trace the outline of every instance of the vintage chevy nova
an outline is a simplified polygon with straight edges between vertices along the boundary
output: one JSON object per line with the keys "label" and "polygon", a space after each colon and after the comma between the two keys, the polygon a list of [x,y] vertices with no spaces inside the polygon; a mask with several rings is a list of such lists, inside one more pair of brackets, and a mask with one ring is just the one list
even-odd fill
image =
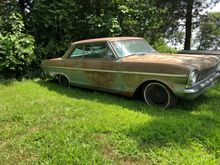
{"label": "vintage chevy nova", "polygon": [[162,54],[156,52],[144,39],[136,37],[115,37],[111,38],[106,38],[92,39],[74,42],[66,52],[62,58],[58,58],[42,61],[41,67],[46,75],[58,79],[59,86],[67,86],[71,85],[106,91],[120,94],[131,97],[138,92],[149,106],[157,106],[165,108],[174,106],[176,104],[177,98],[193,99],[200,95],[209,88],[213,87],[219,76],[219,71],[220,66],[218,58],[213,56],[206,56],[200,55],[196,56],[192,55]]}

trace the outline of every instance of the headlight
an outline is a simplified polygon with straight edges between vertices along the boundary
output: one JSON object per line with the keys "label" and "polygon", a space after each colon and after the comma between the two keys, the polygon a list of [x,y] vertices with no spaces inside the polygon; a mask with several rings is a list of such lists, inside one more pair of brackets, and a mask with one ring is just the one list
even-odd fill
{"label": "headlight", "polygon": [[197,70],[193,70],[193,72],[192,70],[189,76],[188,85],[188,86],[192,86],[197,82],[198,72]]}

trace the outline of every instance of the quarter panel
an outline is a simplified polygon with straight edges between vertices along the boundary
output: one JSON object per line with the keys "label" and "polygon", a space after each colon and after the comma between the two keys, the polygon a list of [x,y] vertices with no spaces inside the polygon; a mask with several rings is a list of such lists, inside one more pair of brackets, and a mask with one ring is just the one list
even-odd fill
{"label": "quarter panel", "polygon": [[187,71],[184,70],[179,67],[180,68],[172,66],[160,65],[158,67],[158,65],[150,63],[141,63],[123,62],[123,60],[120,64],[121,76],[122,90],[130,93],[134,93],[137,88],[143,83],[149,81],[157,81],[161,82],[165,84],[176,94],[185,89],[188,79]]}
{"label": "quarter panel", "polygon": [[67,77],[71,83],[78,83],[80,81],[79,72],[78,68],[80,63],[80,59],[72,59],[62,58],[64,59],[58,58],[60,59],[46,60],[41,66],[45,73],[49,75],[54,78],[55,78],[56,75],[63,75]]}

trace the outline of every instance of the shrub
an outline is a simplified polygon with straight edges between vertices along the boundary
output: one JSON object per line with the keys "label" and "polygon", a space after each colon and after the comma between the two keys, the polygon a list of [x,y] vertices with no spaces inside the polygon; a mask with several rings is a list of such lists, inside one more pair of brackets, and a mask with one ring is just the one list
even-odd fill
{"label": "shrub", "polygon": [[177,52],[175,48],[173,48],[169,47],[167,43],[162,39],[158,39],[157,41],[153,43],[153,47],[159,52],[164,53],[176,53]]}
{"label": "shrub", "polygon": [[89,37],[90,38],[102,37],[115,36],[120,36],[121,32],[121,28],[117,19],[118,18],[109,15],[103,16],[89,15],[86,19],[88,23],[88,29],[92,32]]}
{"label": "shrub", "polygon": [[5,23],[8,24],[9,30],[0,32],[0,72],[2,73],[8,77],[19,77],[25,74],[28,70],[28,68],[35,58],[34,53],[34,38],[30,35],[24,33],[24,23],[23,23],[21,15],[15,12],[12,12],[9,18],[10,19],[5,20]]}

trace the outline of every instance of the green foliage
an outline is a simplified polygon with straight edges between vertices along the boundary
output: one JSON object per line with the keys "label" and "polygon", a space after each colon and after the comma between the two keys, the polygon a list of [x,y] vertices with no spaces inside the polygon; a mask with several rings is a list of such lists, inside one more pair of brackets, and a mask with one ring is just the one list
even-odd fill
{"label": "green foliage", "polygon": [[62,88],[51,82],[37,81],[9,82],[0,80],[0,95],[5,97],[0,98],[0,164],[105,164],[138,164],[142,165],[155,164],[165,164],[189,165],[194,164],[215,165],[219,164],[220,158],[220,117],[219,113],[220,105],[219,101],[220,97],[220,83],[205,94],[193,101],[180,101],[177,108],[165,110],[146,106],[146,104],[140,101],[93,91],[88,91],[76,88]]}
{"label": "green foliage", "polygon": [[[166,32],[166,38],[167,38],[174,43],[177,44],[182,42],[182,35],[181,33],[185,33],[184,45],[184,49],[190,49],[191,45],[191,36],[192,30],[196,29],[199,25],[201,21],[204,17],[208,8],[211,8],[220,2],[220,0],[211,0],[207,1],[201,0],[162,0],[164,1],[158,0],[154,0],[154,4],[156,5],[159,10],[160,15],[158,16],[163,18],[162,22],[164,22],[166,27],[168,27],[167,31]],[[178,33],[180,32],[180,36]]]}
{"label": "green foliage", "polygon": [[16,10],[18,13],[18,7],[17,5],[18,1],[16,0],[0,0],[0,28],[1,32],[3,30],[8,30],[6,29],[10,27],[6,26],[9,24],[5,23],[9,18],[11,12],[15,12]]}
{"label": "green foliage", "polygon": [[[128,1],[80,1],[73,1],[68,0],[54,1],[40,0],[35,2],[33,8],[30,13],[30,21],[28,24],[28,28],[35,37],[37,44],[37,54],[44,58],[50,58],[62,55],[70,43],[82,39],[95,38],[100,37],[123,36],[138,36],[147,38],[152,43],[157,42],[158,38],[164,38],[167,30],[170,27],[166,18],[167,10],[159,10],[153,0],[146,2],[142,0]],[[171,21],[176,22],[176,18]]]}
{"label": "green foliage", "polygon": [[[166,37],[165,32],[170,28],[171,22],[169,26],[167,26],[168,20],[170,23],[169,17],[167,10],[162,9],[165,7],[158,7],[156,3],[152,0],[147,1],[141,0],[132,0],[134,1],[129,1],[125,3],[120,4],[118,8],[119,10],[118,14],[119,20],[122,30],[122,35],[137,36],[147,38],[150,43],[152,43],[156,42],[159,38],[164,37],[162,38]],[[172,21],[172,22],[176,22],[175,17]]]}
{"label": "green foliage", "polygon": [[71,42],[81,39],[99,37],[116,36],[120,35],[121,31],[117,18],[110,14],[106,15],[102,14],[103,15],[98,16],[90,10],[85,10],[86,4],[82,4],[83,2],[65,0],[57,1],[51,1],[49,4],[47,0],[41,0],[35,2],[34,7],[30,14],[30,22],[28,26],[31,32],[35,37],[38,46],[36,51],[44,58],[49,58],[54,57],[58,55],[62,55]]}
{"label": "green foliage", "polygon": [[91,15],[87,17],[86,18],[86,19],[88,23],[89,30],[91,31],[89,38],[94,38],[106,36],[119,36],[121,33],[121,28],[117,19],[117,18],[111,16],[101,16]]}
{"label": "green foliage", "polygon": [[34,36],[37,44],[36,52],[39,58],[51,58],[57,56],[57,54],[63,55],[64,52],[71,42],[73,40],[77,40],[78,36],[81,32],[77,28],[80,24],[79,19],[76,13],[78,13],[79,6],[73,1],[66,0],[56,1],[39,0],[34,3],[34,7],[29,14],[30,20],[28,23],[27,27]]}
{"label": "green foliage", "polygon": [[216,49],[220,49],[220,13],[209,13],[206,19],[204,20],[203,21],[200,26],[200,29],[196,38],[196,42],[199,43],[198,49],[201,50]]}
{"label": "green foliage", "polygon": [[153,45],[152,45],[158,52],[165,53],[176,53],[176,49],[169,47],[166,42],[162,39],[159,40],[159,38],[156,43],[155,41]]}
{"label": "green foliage", "polygon": [[23,75],[26,71],[27,73],[28,67],[32,62],[35,58],[34,53],[34,38],[30,35],[25,34],[23,33],[24,29],[24,26],[21,15],[17,13],[12,13],[6,23],[9,28],[7,31],[1,31],[0,36],[0,72],[1,72],[6,75],[11,76],[17,76]]}
{"label": "green foliage", "polygon": [[[102,37],[121,36],[137,36],[145,38],[158,50],[162,52],[175,52],[171,49],[162,40],[170,41],[173,44],[182,44],[184,40],[184,30],[186,26],[184,23],[187,16],[192,18],[192,27],[194,28],[198,27],[200,21],[203,17],[205,13],[204,10],[215,5],[219,0],[212,0],[208,1],[198,0],[191,1],[187,0],[182,0],[178,1],[174,0],[117,0],[110,0],[106,1],[98,0],[44,0],[2,0],[0,4],[0,20],[1,42],[6,41],[4,44],[10,46],[10,42],[17,42],[16,50],[19,46],[19,40],[13,38],[23,38],[27,37],[30,41],[32,40],[30,36],[23,33],[31,34],[34,37],[36,45],[35,53],[36,55],[34,66],[39,66],[39,64],[42,59],[62,56],[70,44],[75,41],[83,39]],[[11,11],[19,11],[22,15],[25,26],[13,24],[17,28],[13,29],[11,26],[12,23],[8,16]],[[208,39],[203,41],[210,45],[217,44],[218,38],[215,41],[213,36],[218,34],[215,32],[212,37],[207,36]],[[26,67],[18,69],[14,65],[9,67],[12,70],[25,71]],[[192,17],[188,12],[187,7],[190,3],[192,6]],[[204,30],[210,28],[214,29],[215,27],[207,25],[209,26],[204,26]],[[21,33],[25,35],[25,37],[21,37]],[[209,43],[213,40],[216,43]],[[14,31],[18,31],[18,36]],[[27,42],[24,38],[22,42]],[[187,29],[191,28],[188,24]],[[31,63],[27,60],[26,64]],[[9,55],[8,59],[12,59]],[[24,29],[19,31],[18,29]]]}

